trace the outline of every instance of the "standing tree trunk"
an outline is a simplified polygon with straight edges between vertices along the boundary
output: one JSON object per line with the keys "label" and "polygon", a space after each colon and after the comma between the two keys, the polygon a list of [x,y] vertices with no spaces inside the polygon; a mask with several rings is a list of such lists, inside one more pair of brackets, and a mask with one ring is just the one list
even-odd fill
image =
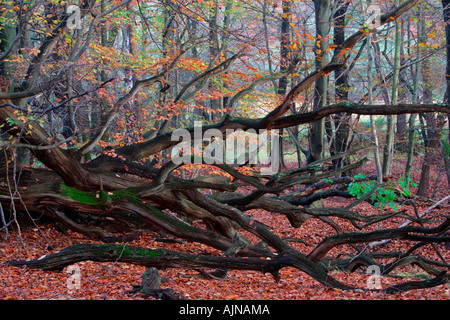
{"label": "standing tree trunk", "polygon": [[[292,61],[291,46],[290,28],[291,18],[291,1],[287,0],[283,0],[282,5],[283,13],[281,26],[280,41],[280,72],[285,72],[289,68]],[[282,96],[286,95],[288,83],[288,77],[286,76],[279,79],[278,90],[278,94]],[[283,131],[281,129],[279,139],[279,152],[280,166],[285,167],[283,152]]]}
{"label": "standing tree trunk", "polygon": [[[403,153],[407,151],[407,114],[396,115],[396,136],[395,138],[396,150]],[[404,88],[407,84],[404,78],[399,76],[399,84],[403,84],[403,87],[398,85],[397,89],[398,95],[397,103],[401,103],[405,100],[406,96],[406,92]],[[404,62],[404,58],[405,54],[404,50],[404,46],[400,44],[400,56],[398,68],[400,69]],[[400,26],[400,43],[402,44],[404,42],[405,22],[402,22]]]}
{"label": "standing tree trunk", "polygon": [[[218,2],[219,1],[215,0],[210,10],[209,29],[209,48],[211,68],[215,65],[219,58],[220,46],[219,32],[218,28],[219,8]],[[211,109],[215,111],[210,112],[210,120],[212,121],[220,117],[220,113],[217,112],[223,110],[223,98],[217,98],[215,99],[211,99]]]}
{"label": "standing tree trunk", "polygon": [[[408,142],[407,161],[405,171],[405,177],[409,177],[410,175],[413,161],[415,148],[415,128],[416,114],[411,114],[409,119]],[[414,72],[413,99],[413,103],[418,103],[419,99],[419,81],[421,69],[421,61],[420,63],[421,55],[421,50],[417,45],[416,52],[416,58],[419,62],[416,63],[414,67]],[[423,32],[424,28],[424,19],[422,19],[423,11],[423,7],[424,6],[420,5],[419,10],[419,21],[417,26],[418,42],[422,43]]]}
{"label": "standing tree trunk", "polygon": [[[123,30],[123,51],[133,57],[137,57],[137,47],[133,33],[135,18],[134,10],[133,6],[130,1],[126,7],[130,21]],[[126,143],[131,144],[132,142],[137,140],[136,131],[135,127],[138,119],[136,118],[140,115],[136,101],[130,100],[128,103],[129,112],[127,112],[125,116],[126,120],[126,135],[127,139]],[[127,91],[130,91],[136,78],[133,70],[129,66],[124,70],[125,74],[124,84]]]}
{"label": "standing tree trunk", "polygon": [[[348,149],[349,132],[350,128],[349,123],[351,116],[347,114],[336,114],[333,120],[335,129],[334,138],[331,139],[332,143],[330,147],[330,152],[332,156],[344,152]],[[345,42],[345,22],[346,14],[349,3],[347,0],[341,0],[337,2],[338,9],[334,12],[334,46],[339,47]],[[348,101],[349,86],[348,79],[348,73],[344,73],[345,67],[335,70],[335,89],[336,103]],[[344,158],[339,158],[333,161],[333,165],[335,169],[341,168],[344,163]]]}
{"label": "standing tree trunk", "polygon": [[[164,7],[163,11],[164,19],[164,28],[162,32],[162,37],[161,41],[162,49],[162,56],[163,60],[170,61],[171,59],[171,55],[175,52],[174,45],[174,40],[175,36],[174,27],[176,15],[175,11],[173,9],[173,0],[163,0]],[[162,90],[164,86],[161,82],[161,89],[158,94],[158,105],[167,105],[169,97],[173,97],[174,94],[172,86],[168,85],[166,89]],[[170,124],[176,122],[176,116],[174,116],[169,120],[160,120],[158,124],[157,123],[158,129],[157,134],[163,133],[170,128]],[[170,75],[166,73],[163,83],[171,83]]]}
{"label": "standing tree trunk", "polygon": [[[0,56],[6,55],[8,50],[12,44],[13,40],[17,36],[17,32],[15,27],[4,25],[0,30]],[[0,76],[3,77],[8,78],[9,73],[14,69],[14,67],[11,62],[7,62],[5,58],[0,61]]]}
{"label": "standing tree trunk", "polygon": [[[227,0],[226,3],[225,7],[225,11],[223,21],[223,27],[221,28],[222,32],[222,47],[227,49],[230,36],[229,29],[233,21],[232,11],[233,11],[234,4],[234,0]],[[222,98],[223,102],[224,113],[228,112],[225,108],[228,106],[230,98],[229,96],[225,96]],[[229,88],[228,83],[224,82],[223,83],[223,87],[226,91]],[[226,59],[230,58],[230,54],[225,53],[225,57]],[[226,75],[228,75],[228,72],[225,72]]]}
{"label": "standing tree trunk", "polygon": [[[425,121],[426,128],[422,132],[424,139],[424,145],[425,153],[422,165],[422,171],[417,192],[418,197],[427,197],[428,192],[431,168],[437,162],[437,147],[439,146],[440,136],[440,127],[443,126],[443,117],[432,113],[425,113],[422,117]],[[427,58],[422,64],[423,94],[423,103],[433,103],[433,94],[430,62]]]}
{"label": "standing tree trunk", "polygon": [[[291,1],[287,0],[283,0],[282,5],[283,13],[281,25],[280,40],[280,72],[285,72],[289,68],[291,61],[291,55],[290,24],[291,20],[290,17],[291,5]],[[284,96],[287,90],[288,81],[287,77],[283,77],[279,79],[278,90],[278,94]]]}
{"label": "standing tree trunk", "polygon": [[[450,104],[450,0],[442,0],[444,22],[446,38],[446,86],[447,84],[445,99],[445,103]],[[444,159],[447,177],[448,184],[450,187],[450,115],[447,115],[448,133],[446,142],[444,141],[442,142]]]}
{"label": "standing tree trunk", "polygon": [[444,119],[442,115],[430,113],[425,114],[426,125],[427,125],[426,131],[425,150],[425,154],[422,166],[422,171],[418,189],[417,195],[421,197],[427,197],[429,185],[430,175],[431,169],[433,165],[437,164],[439,156],[437,151],[440,141],[441,129],[444,123]]}
{"label": "standing tree trunk", "polygon": [[[330,29],[330,11],[331,1],[329,0],[314,0],[316,24],[315,62],[316,70],[322,69],[328,62],[327,50],[328,46],[328,36]],[[309,158],[309,163],[323,158],[324,147],[325,119],[320,120],[312,123],[312,127],[310,140],[311,146],[311,154]],[[327,101],[328,76],[323,76],[315,82],[314,95],[314,110],[319,109],[326,105]]]}
{"label": "standing tree trunk", "polygon": [[[375,124],[374,117],[370,114],[370,124],[374,140],[375,149],[374,152],[375,162],[377,170],[377,181],[380,185],[383,181],[383,175],[381,161],[380,156],[378,139],[377,130]],[[373,104],[372,89],[372,65],[373,61],[372,48],[372,36],[370,33],[368,36],[368,44],[369,42],[368,49],[368,100],[369,104]]]}
{"label": "standing tree trunk", "polygon": [[[386,141],[385,144],[383,162],[383,176],[391,175],[392,170],[392,166],[394,147],[394,136],[395,134],[394,129],[395,121],[393,116],[388,116],[387,125]],[[394,68],[393,82],[392,95],[392,103],[393,105],[397,104],[398,100],[398,92],[400,61],[401,34],[401,29],[399,21],[395,21],[395,45]],[[396,0],[394,5],[399,6],[399,0]]]}
{"label": "standing tree trunk", "polygon": [[[269,34],[268,27],[269,29],[268,17],[267,12],[268,0],[264,0],[263,2],[262,13],[262,20],[263,24],[264,32],[265,45],[267,53],[267,64],[269,73],[272,74],[273,72],[272,56],[270,48],[269,39]],[[272,82],[274,93],[277,94],[277,86],[275,80],[272,81]]]}

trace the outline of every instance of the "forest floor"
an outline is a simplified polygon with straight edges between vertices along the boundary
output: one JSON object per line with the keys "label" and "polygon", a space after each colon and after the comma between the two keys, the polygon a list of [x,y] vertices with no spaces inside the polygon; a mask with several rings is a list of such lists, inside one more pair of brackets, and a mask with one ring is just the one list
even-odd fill
{"label": "forest floor", "polygon": [[[68,299],[91,300],[131,300],[153,299],[138,293],[131,294],[127,293],[135,285],[140,284],[142,275],[147,268],[123,263],[99,263],[88,261],[78,263],[74,265],[79,275],[80,283],[79,287],[71,289],[70,285],[74,276],[68,273],[68,266],[61,272],[45,271],[9,266],[4,262],[15,259],[32,259],[58,251],[70,245],[96,242],[87,239],[82,235],[69,231],[67,235],[57,231],[54,224],[32,225],[24,223],[20,225],[20,233],[17,227],[11,228],[6,241],[0,240],[0,300]],[[162,284],[161,288],[172,288],[189,299],[224,300],[244,299],[251,300],[311,300],[441,300],[450,299],[450,288],[448,284],[426,289],[414,290],[393,295],[379,292],[357,291],[345,291],[326,288],[299,270],[288,267],[280,271],[281,279],[277,284],[271,275],[250,271],[230,271],[226,280],[206,279],[199,278],[197,270],[174,269],[160,270],[161,275],[168,280]],[[251,210],[250,214],[260,221],[273,227],[272,231],[283,237],[296,237],[316,246],[325,236],[335,233],[330,227],[317,219],[310,219],[297,229],[292,228],[285,217],[261,210]],[[140,238],[127,244],[155,249],[159,247],[191,253],[212,253],[211,249],[203,245],[188,243],[177,243],[171,244],[155,241],[150,234],[143,234]],[[385,288],[394,284],[411,280],[420,280],[419,275],[424,274],[424,270],[414,267],[402,267],[393,273],[400,277],[381,276],[381,285]],[[361,270],[351,273],[334,271],[329,274],[342,282],[365,290],[370,275]],[[435,194],[434,199],[438,200],[449,193],[446,178],[440,171],[434,170],[431,177],[430,196],[433,191],[436,179],[440,177]],[[352,201],[347,199],[333,198],[325,201],[325,205],[334,206],[344,206]],[[440,260],[431,246],[421,247],[420,253],[432,259]],[[357,207],[359,212],[373,213],[378,212],[366,202]],[[406,250],[398,241],[393,241],[382,250]],[[380,228],[396,227],[405,221],[398,219],[382,225],[372,226]],[[300,242],[291,244],[299,250],[306,253],[312,248]],[[450,261],[450,251],[439,245],[439,250],[446,260]],[[419,212],[426,210],[433,202],[418,203]],[[397,161],[393,172],[400,172],[404,167],[403,161]],[[348,248],[340,247],[329,254],[345,253]],[[418,181],[421,173],[415,170],[412,175],[413,181]],[[448,204],[433,212],[448,213]],[[345,229],[355,231],[350,225],[341,225]],[[409,213],[414,214],[410,206],[403,206]]]}

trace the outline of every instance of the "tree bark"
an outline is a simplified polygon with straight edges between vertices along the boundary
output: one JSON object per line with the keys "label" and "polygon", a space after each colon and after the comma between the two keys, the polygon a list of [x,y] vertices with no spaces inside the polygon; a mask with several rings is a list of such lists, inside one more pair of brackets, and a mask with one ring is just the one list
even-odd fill
{"label": "tree bark", "polygon": [[[315,14],[316,35],[315,50],[315,62],[316,70],[322,70],[328,63],[328,57],[327,53],[328,45],[328,36],[330,29],[331,2],[328,0],[322,1],[314,0]],[[311,157],[308,159],[312,162],[323,158],[325,133],[325,119],[321,119],[320,121],[314,122],[312,124],[310,140]],[[314,96],[314,103],[313,110],[317,110],[324,107],[327,103],[328,87],[328,79],[327,75],[324,75],[315,81]]]}
{"label": "tree bark", "polygon": [[[394,149],[395,134],[394,127],[395,122],[394,117],[388,115],[387,120],[387,124],[386,139],[384,148],[383,159],[383,176],[391,175]],[[392,93],[392,104],[396,105],[398,101],[398,90],[399,78],[400,64],[401,34],[401,29],[399,21],[395,21],[395,45],[394,68],[393,82]],[[394,5],[399,6],[399,0],[396,0]]]}
{"label": "tree bark", "polygon": [[[330,154],[332,155],[342,153],[349,149],[349,135],[350,125],[349,123],[351,116],[347,114],[336,114],[333,118],[335,130],[330,147]],[[346,14],[349,4],[346,0],[341,0],[336,3],[339,9],[335,11],[334,18],[334,45],[339,47],[345,42],[345,22]],[[349,76],[344,67],[335,71],[335,99],[337,103],[348,101],[349,89],[350,89],[348,81]],[[345,159],[340,158],[333,162],[336,169],[342,167]]]}
{"label": "tree bark", "polygon": [[[450,105],[450,0],[442,0],[443,10],[444,24],[446,39],[446,77],[445,75],[446,83],[446,89],[445,102]],[[443,147],[444,158],[447,176],[448,185],[450,186],[450,115],[447,115],[447,120],[448,130],[447,141],[443,143],[444,149]]]}

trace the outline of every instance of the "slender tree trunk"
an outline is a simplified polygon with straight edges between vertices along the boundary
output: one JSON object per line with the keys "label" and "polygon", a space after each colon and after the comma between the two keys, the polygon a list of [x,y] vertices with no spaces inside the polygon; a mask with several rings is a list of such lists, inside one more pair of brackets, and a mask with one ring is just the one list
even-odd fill
{"label": "slender tree trunk", "polygon": [[[230,33],[229,32],[229,28],[233,21],[232,20],[232,10],[234,6],[234,0],[228,0],[227,2],[226,0],[225,11],[225,15],[224,15],[222,31],[223,31],[222,36],[222,47],[226,49],[228,46],[229,37]],[[229,96],[225,96],[221,99],[223,99],[223,108],[226,108],[228,106],[230,98]],[[224,82],[223,86],[225,90],[228,88],[228,84]],[[229,54],[225,53],[225,58],[230,58]],[[226,113],[228,111],[226,110],[222,110]],[[224,73],[228,75],[228,71]]]}
{"label": "slender tree trunk", "polygon": [[[271,53],[269,41],[269,30],[268,32],[269,25],[267,17],[267,10],[268,0],[264,0],[263,3],[263,13],[262,11],[263,16],[262,16],[264,31],[265,44],[267,53],[267,62],[269,73],[272,74],[273,72],[272,56]],[[276,93],[277,95],[277,86],[275,80],[273,80],[272,83],[275,95]]]}
{"label": "slender tree trunk", "polygon": [[[348,142],[350,128],[349,123],[351,116],[346,114],[336,114],[333,118],[335,130],[334,133],[334,137],[331,139],[332,143],[330,147],[330,154],[332,155],[345,152],[348,148]],[[341,0],[337,2],[338,9],[334,14],[334,45],[338,47],[344,43],[345,39],[345,22],[346,14],[349,3],[347,0]],[[344,74],[345,67],[335,70],[335,88],[336,102],[338,103],[348,101],[349,86],[347,73]],[[337,169],[343,166],[344,162],[344,158],[340,158],[333,161],[334,168]]]}
{"label": "slender tree trunk", "polygon": [[423,197],[427,197],[428,193],[429,183],[431,170],[432,166],[437,164],[438,155],[437,152],[437,148],[439,145],[441,129],[443,125],[442,116],[431,113],[429,115],[428,112],[425,116],[427,127],[427,139],[425,142],[425,154],[422,166],[422,172],[417,193],[418,196]]}
{"label": "slender tree trunk", "polygon": [[[218,26],[219,10],[218,2],[219,1],[215,0],[213,6],[210,10],[209,29],[209,49],[211,66],[214,66],[216,63],[216,59],[219,59],[218,55],[220,51],[220,43]],[[223,98],[217,98],[215,99],[211,99],[211,109],[214,110],[210,115],[211,120],[222,117],[218,111],[223,109]]]}
{"label": "slender tree trunk", "polygon": [[[328,37],[330,30],[331,0],[314,0],[315,12],[316,39],[315,46],[315,66],[316,70],[322,69],[328,62],[328,57],[327,53],[328,45]],[[311,124],[310,147],[310,153],[309,158],[307,155],[307,164],[322,159],[324,156],[325,140],[325,123],[326,119],[324,118],[319,121],[314,122]],[[328,86],[328,76],[323,76],[315,82],[314,91],[314,100],[313,109],[316,110],[323,108],[327,104]],[[319,200],[312,204],[313,207],[323,207],[323,201]]]}
{"label": "slender tree trunk", "polygon": [[[409,119],[408,142],[407,161],[405,171],[405,178],[410,176],[414,155],[415,145],[415,126],[416,114],[411,114]],[[421,62],[419,62],[415,65],[414,78],[414,84],[413,88],[414,92],[413,99],[413,103],[417,103],[419,99],[418,98],[418,90],[419,82],[421,67]],[[422,19],[423,11],[423,6],[421,5],[419,10],[419,18],[417,34],[418,34],[418,42],[422,44],[422,33],[424,29],[424,22],[426,22]],[[417,60],[420,60],[421,56],[421,52],[419,47],[417,45],[416,54]]]}
{"label": "slender tree trunk", "polygon": [[[396,150],[403,153],[407,151],[407,118],[406,114],[396,115],[396,133],[395,138]],[[400,73],[399,75],[400,79],[399,84],[397,89],[398,93],[398,103],[402,103],[406,97],[406,91],[399,85],[402,84],[404,88],[407,84],[404,81],[403,77],[400,77]],[[403,45],[400,45],[400,59],[398,67],[400,68],[404,63],[404,58],[405,54]],[[404,43],[405,22],[402,22],[400,26],[400,43]]]}
{"label": "slender tree trunk", "polygon": [[[375,162],[377,170],[377,181],[379,184],[383,182],[383,174],[380,156],[378,138],[377,130],[375,124],[374,117],[370,114],[370,123],[375,147],[374,154]],[[373,104],[372,89],[372,65],[373,61],[372,48],[372,36],[370,33],[368,36],[368,44],[369,42],[368,49],[368,100],[369,104]]]}
{"label": "slender tree trunk", "polygon": [[[134,9],[131,2],[127,4],[126,8],[128,12],[128,16],[131,21],[127,24],[123,30],[123,51],[129,54],[134,58],[137,54],[137,46],[133,35],[134,27],[135,16],[133,11]],[[137,141],[137,137],[135,132],[137,128],[135,127],[138,122],[139,115],[137,103],[133,100],[128,102],[129,112],[126,113],[125,118],[126,123],[127,139],[126,143],[130,145],[133,141]],[[130,91],[136,78],[132,68],[126,68],[125,73],[124,85],[128,92]]]}
{"label": "slender tree trunk", "polygon": [[[372,46],[374,50],[374,61],[376,72],[378,76],[380,82],[385,83],[386,83],[386,79],[383,74],[382,70],[381,61],[381,51],[380,46],[378,41],[375,41],[372,45]],[[385,85],[381,87],[381,89],[383,100],[385,104],[389,104],[391,102],[390,99],[388,90],[386,85]],[[374,40],[376,39],[376,35],[372,35],[372,36]]]}
{"label": "slender tree trunk", "polygon": [[[437,147],[439,147],[441,131],[444,124],[444,117],[440,114],[426,113],[423,117],[426,123],[426,128],[423,133],[424,137],[425,153],[424,159],[422,165],[422,172],[417,192],[417,195],[421,197],[427,197],[428,193],[431,168],[437,163],[438,157]],[[426,60],[422,63],[423,93],[424,91],[423,101],[424,103],[433,102],[433,96],[430,60]],[[446,40],[448,41],[450,33],[447,22],[449,18],[448,9],[448,1],[442,1],[443,5],[446,10],[443,12],[446,32]],[[447,86],[449,82],[450,76],[446,74]],[[426,34],[423,33],[424,41],[426,41]],[[448,74],[450,68],[447,64],[447,72]],[[450,52],[447,46],[447,55]]]}
{"label": "slender tree trunk", "polygon": [[[391,175],[392,171],[392,166],[394,147],[394,141],[395,131],[394,133],[395,118],[392,116],[388,116],[387,121],[387,129],[383,161],[383,175],[386,176]],[[393,84],[392,93],[392,103],[393,105],[397,104],[398,100],[398,89],[399,79],[400,59],[401,35],[401,28],[399,22],[395,21],[395,45],[394,68]],[[399,6],[399,0],[396,0],[394,5]]]}
{"label": "slender tree trunk", "polygon": [[[292,61],[291,46],[290,28],[291,18],[291,1],[287,0],[283,0],[282,5],[283,13],[281,25],[280,40],[280,72],[285,72],[289,68]],[[279,79],[278,90],[278,94],[282,96],[286,95],[288,84],[288,77],[286,76]],[[283,130],[280,130],[279,145],[279,151],[280,167],[286,167],[284,161],[283,134]]]}
{"label": "slender tree trunk", "polygon": [[[314,3],[315,8],[316,28],[315,59],[316,70],[320,69],[327,64],[328,60],[327,52],[328,44],[328,36],[330,29],[330,8],[331,4],[330,0],[315,0]],[[323,158],[324,149],[325,119],[312,123],[311,138],[310,136],[311,146],[311,155],[309,159],[312,162]],[[314,110],[320,109],[327,104],[327,95],[328,77],[324,76],[316,81],[314,91]]]}
{"label": "slender tree trunk", "polygon": [[[174,30],[175,16],[176,14],[172,8],[173,2],[172,0],[164,0],[163,2],[165,6],[163,10],[164,18],[164,29],[162,35],[162,39],[161,43],[162,47],[162,58],[166,60],[171,60],[170,56],[174,51],[173,45],[174,41]],[[159,105],[167,105],[169,97],[173,97],[173,89],[174,88],[170,87],[166,90],[161,90],[158,94],[158,101]],[[157,133],[158,134],[165,132],[171,126],[169,125],[177,120],[173,118],[169,122],[169,120],[160,121],[159,126]],[[168,73],[164,78],[164,83],[170,83],[170,76]]]}
{"label": "slender tree trunk", "polygon": [[[195,120],[201,120],[206,117],[205,116],[205,110],[204,112],[205,102],[203,101],[196,101],[196,104],[202,105],[202,109],[197,107],[193,109],[194,119]],[[197,32],[198,28],[198,21],[196,20],[191,20],[190,23],[190,32],[192,35],[192,37],[196,37],[198,36]],[[198,50],[196,46],[194,46],[191,51],[192,53],[192,58],[197,59],[199,58],[199,54]]]}
{"label": "slender tree trunk", "polygon": [[[438,121],[435,114],[431,113],[427,113],[421,117],[425,120],[423,123],[425,127],[423,132],[425,153],[422,165],[422,171],[418,188],[417,195],[421,197],[427,197],[428,192],[431,168],[436,161],[436,151],[440,138],[440,133]],[[430,62],[428,59],[422,62],[423,95],[423,103],[430,103],[433,101],[433,97]]]}
{"label": "slender tree trunk", "polygon": [[[291,1],[283,0],[282,5],[283,13],[281,25],[280,40],[280,72],[284,72],[289,68],[291,61],[291,49],[290,30],[290,26],[291,18],[290,20],[291,10]],[[288,81],[287,77],[283,77],[279,79],[278,90],[278,94],[284,96],[287,90]]]}
{"label": "slender tree trunk", "polygon": [[[446,85],[447,85],[445,98],[446,98],[445,102],[450,105],[450,0],[442,0],[444,22],[446,38]],[[448,184],[450,188],[450,115],[447,115],[447,121],[448,129],[447,140],[446,142],[442,142],[444,158]]]}
{"label": "slender tree trunk", "polygon": [[442,141],[442,153],[443,151],[445,169],[447,177],[447,181],[449,188],[450,186],[450,115],[447,116],[448,130],[447,141]]}
{"label": "slender tree trunk", "polygon": [[[11,26],[4,25],[0,30],[0,54],[3,54],[9,47],[12,41],[16,36],[16,28]],[[4,77],[9,78],[9,74],[14,68],[13,64],[4,60],[0,60],[0,76]]]}
{"label": "slender tree trunk", "polygon": [[[405,171],[405,176],[408,177],[410,176],[414,154],[415,146],[414,148],[415,140],[415,126],[416,114],[411,114],[408,123],[409,128],[408,135],[408,144],[407,159]],[[417,101],[413,102],[417,104]]]}

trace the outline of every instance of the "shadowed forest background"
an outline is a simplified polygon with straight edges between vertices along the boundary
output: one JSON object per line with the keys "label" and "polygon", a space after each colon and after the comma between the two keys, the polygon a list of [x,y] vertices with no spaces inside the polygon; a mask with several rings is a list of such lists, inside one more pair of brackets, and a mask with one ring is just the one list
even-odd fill
{"label": "shadowed forest background", "polygon": [[[132,0],[30,1],[2,0],[0,9],[0,254],[3,273],[0,279],[0,299],[434,299],[448,299],[450,220],[450,1],[271,0],[153,1]],[[200,142],[204,148],[233,131],[265,130],[278,133],[279,152],[270,155],[280,160],[275,174],[265,174],[264,165],[250,163],[248,150],[238,150],[235,156],[246,155],[246,161],[182,164],[172,162],[173,150],[181,141],[172,138],[174,130],[184,128],[193,134],[195,121],[201,121],[203,133],[213,128],[217,134]]]}

